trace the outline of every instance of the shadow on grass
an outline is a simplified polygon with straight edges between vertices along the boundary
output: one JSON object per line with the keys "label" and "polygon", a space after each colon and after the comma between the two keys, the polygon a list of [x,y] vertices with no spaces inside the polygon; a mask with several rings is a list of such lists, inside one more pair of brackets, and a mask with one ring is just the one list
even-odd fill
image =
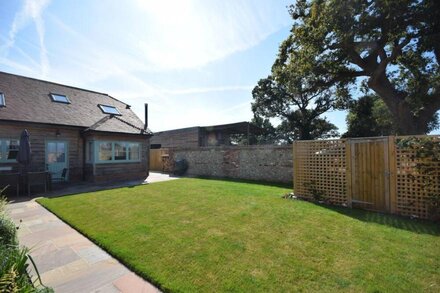
{"label": "shadow on grass", "polygon": [[412,232],[420,234],[427,234],[436,236],[440,236],[440,223],[436,223],[431,221],[418,219],[413,219],[401,216],[381,213],[379,212],[368,211],[354,208],[352,209],[344,207],[334,206],[322,204],[315,204],[321,207],[337,212],[341,214],[363,222],[380,224],[383,225]]}
{"label": "shadow on grass", "polygon": [[277,187],[292,189],[293,189],[293,183],[272,182],[264,181],[260,181],[244,179],[236,179],[223,177],[219,177],[199,176],[188,177],[190,176],[181,178],[193,178],[210,180],[219,181],[235,182],[240,183],[245,183],[261,185]]}

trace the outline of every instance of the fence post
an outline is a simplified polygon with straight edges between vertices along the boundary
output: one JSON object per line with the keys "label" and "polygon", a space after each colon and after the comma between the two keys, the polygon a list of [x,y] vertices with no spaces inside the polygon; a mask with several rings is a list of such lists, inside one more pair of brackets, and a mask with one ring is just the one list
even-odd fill
{"label": "fence post", "polygon": [[293,173],[292,171],[293,176],[292,180],[293,184],[293,190],[295,193],[294,187],[295,189],[296,184],[295,179],[296,176],[295,175],[297,170],[296,169],[297,164],[296,161],[297,160],[296,153],[296,142],[295,140],[292,144],[292,153],[293,161],[292,159],[293,165]]}
{"label": "fence post", "polygon": [[388,139],[389,164],[389,181],[390,203],[390,213],[394,214],[397,213],[397,178],[396,147],[395,136],[389,136]]}
{"label": "fence post", "polygon": [[352,169],[351,148],[351,144],[350,139],[346,138],[344,143],[345,145],[345,159],[346,179],[346,193],[348,205],[351,209],[352,205]]}

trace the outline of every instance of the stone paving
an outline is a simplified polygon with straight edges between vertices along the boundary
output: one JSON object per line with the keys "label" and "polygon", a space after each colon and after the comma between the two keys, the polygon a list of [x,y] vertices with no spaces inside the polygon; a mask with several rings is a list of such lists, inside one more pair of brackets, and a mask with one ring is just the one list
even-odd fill
{"label": "stone paving", "polygon": [[[30,253],[36,264],[44,285],[51,287],[57,292],[159,292],[159,290],[129,270],[103,250],[41,206],[33,200],[9,203],[7,209],[10,216],[19,227],[18,234],[20,244],[32,249]],[[169,176],[155,173],[152,178],[148,178],[148,182],[163,181]],[[31,272],[31,276],[36,277],[35,272]]]}

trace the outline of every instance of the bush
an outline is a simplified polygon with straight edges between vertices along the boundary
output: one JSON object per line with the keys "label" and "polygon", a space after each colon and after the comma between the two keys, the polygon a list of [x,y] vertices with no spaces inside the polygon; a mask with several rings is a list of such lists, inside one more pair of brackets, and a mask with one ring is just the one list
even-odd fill
{"label": "bush", "polygon": [[28,249],[18,245],[17,237],[16,233],[17,229],[15,225],[7,216],[5,212],[5,209],[7,201],[2,195],[5,189],[0,190],[0,292],[29,292],[33,293],[38,292],[53,292],[53,290],[45,287],[41,288],[37,288],[36,284],[30,280],[27,270],[30,262],[34,267],[41,285],[39,274],[32,259],[28,253]]}

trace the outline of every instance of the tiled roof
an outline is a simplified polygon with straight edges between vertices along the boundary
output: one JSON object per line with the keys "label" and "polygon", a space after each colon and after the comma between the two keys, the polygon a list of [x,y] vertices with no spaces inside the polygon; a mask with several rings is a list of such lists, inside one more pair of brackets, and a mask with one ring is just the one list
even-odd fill
{"label": "tiled roof", "polygon": [[[94,131],[113,132],[139,134],[143,132],[144,124],[129,107],[128,105],[106,94],[59,84],[51,82],[0,72],[0,93],[4,94],[6,101],[6,107],[0,107],[0,120],[10,120],[28,122],[74,126],[94,129]],[[117,108],[122,115],[105,120],[96,127],[90,128],[109,114],[103,113],[97,104],[113,106]],[[53,102],[50,97],[50,93],[65,95],[70,99],[70,104]],[[146,133],[152,133],[148,129]]]}

